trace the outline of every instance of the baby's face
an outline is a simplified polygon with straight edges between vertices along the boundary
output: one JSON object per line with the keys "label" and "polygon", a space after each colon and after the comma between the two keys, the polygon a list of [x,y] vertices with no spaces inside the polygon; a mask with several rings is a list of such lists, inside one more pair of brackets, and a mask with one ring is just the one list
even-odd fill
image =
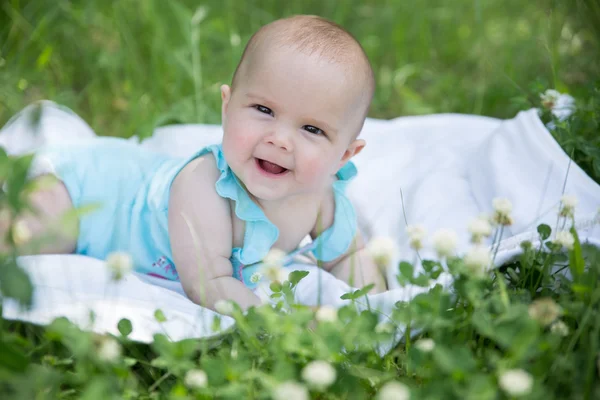
{"label": "baby's face", "polygon": [[354,139],[363,121],[365,102],[361,92],[361,86],[349,79],[342,65],[328,62],[316,56],[305,55],[293,49],[284,48],[254,56],[237,80],[234,93],[226,86],[222,87],[223,107],[223,149],[225,157],[232,170],[254,197],[263,200],[281,200],[292,196],[323,191],[332,181],[333,177],[342,165],[364,146],[364,141]]}

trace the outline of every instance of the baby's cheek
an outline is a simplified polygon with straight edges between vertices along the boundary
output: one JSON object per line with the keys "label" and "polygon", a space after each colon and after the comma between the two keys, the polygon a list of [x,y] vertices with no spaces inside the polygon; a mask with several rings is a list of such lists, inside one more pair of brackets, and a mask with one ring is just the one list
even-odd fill
{"label": "baby's cheek", "polygon": [[328,181],[329,170],[328,165],[322,158],[317,158],[311,160],[306,163],[304,171],[305,171],[305,175],[309,180],[317,184]]}
{"label": "baby's cheek", "polygon": [[252,150],[253,144],[253,135],[252,135],[244,129],[243,124],[230,124],[226,132],[224,132],[223,144],[224,150],[231,154],[240,154],[247,153]]}

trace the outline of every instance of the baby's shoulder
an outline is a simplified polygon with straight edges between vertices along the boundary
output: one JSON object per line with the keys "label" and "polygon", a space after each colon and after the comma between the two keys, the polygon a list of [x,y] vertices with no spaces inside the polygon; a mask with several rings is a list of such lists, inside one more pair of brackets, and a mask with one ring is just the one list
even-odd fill
{"label": "baby's shoulder", "polygon": [[195,174],[204,176],[205,175],[214,176],[218,178],[220,171],[218,167],[213,153],[209,152],[190,160],[182,170],[182,173]]}
{"label": "baby's shoulder", "polygon": [[205,193],[210,189],[215,190],[215,182],[219,179],[221,172],[217,167],[214,155],[211,153],[207,153],[188,162],[181,170],[174,179],[172,188],[176,189],[179,193],[184,192],[192,195],[199,192]]}

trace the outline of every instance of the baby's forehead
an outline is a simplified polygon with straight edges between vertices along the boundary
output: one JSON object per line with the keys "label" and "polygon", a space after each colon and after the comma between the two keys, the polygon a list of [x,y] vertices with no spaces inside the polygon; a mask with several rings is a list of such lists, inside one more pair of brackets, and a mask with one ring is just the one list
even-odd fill
{"label": "baby's forehead", "polygon": [[279,32],[268,32],[253,46],[249,48],[242,62],[247,61],[251,63],[261,60],[276,58],[280,52],[292,52],[307,59],[317,60],[325,64],[335,65],[340,68],[340,72],[362,78],[366,80],[371,72],[370,66],[359,45],[353,42],[341,43],[335,40],[329,41],[319,40],[309,41],[306,39],[282,36]]}
{"label": "baby's forehead", "polygon": [[[360,66],[360,62],[350,54],[346,54],[342,57],[332,57],[330,53],[313,50],[283,43],[270,43],[269,45],[259,46],[248,54],[241,72],[240,80],[257,83],[267,80],[271,81],[278,77],[288,80],[296,79],[298,85],[306,85],[310,82],[320,81],[321,85],[313,88],[315,97],[323,97],[333,90],[336,94],[343,94],[346,100],[351,100],[347,97],[357,98],[360,104],[370,103],[369,72],[366,68]],[[304,70],[304,74],[293,74],[298,69]],[[342,87],[337,84],[343,82]]]}
{"label": "baby's forehead", "polygon": [[280,47],[271,46],[248,57],[248,63],[242,78],[246,86],[250,85],[257,89],[276,86],[286,88],[295,92],[303,92],[310,89],[310,96],[315,99],[332,99],[332,95],[339,102],[349,103],[355,97],[358,101],[364,97],[366,82],[364,75],[354,67],[353,63],[342,60],[333,60],[321,54],[307,52],[302,49],[288,46]]}

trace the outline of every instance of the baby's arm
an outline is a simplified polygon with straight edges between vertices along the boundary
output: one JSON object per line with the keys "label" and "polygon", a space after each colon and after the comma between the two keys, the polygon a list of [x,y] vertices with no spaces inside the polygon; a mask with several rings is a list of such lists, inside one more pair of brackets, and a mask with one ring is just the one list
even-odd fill
{"label": "baby's arm", "polygon": [[[370,292],[375,293],[387,290],[385,277],[366,250],[365,244],[361,234],[358,231],[355,237],[347,252],[335,260],[322,264],[323,268],[331,273],[336,277],[344,281],[353,287],[363,287],[372,283],[376,286]],[[334,221],[335,203],[332,193],[323,203],[321,207],[319,220],[311,232],[311,236],[313,239],[317,237],[325,230],[332,225]]]}
{"label": "baby's arm", "polygon": [[214,310],[217,300],[230,300],[238,303],[243,310],[261,303],[260,299],[241,282],[232,276],[232,266],[229,259],[232,249],[232,226],[231,213],[228,201],[220,197],[215,190],[215,183],[220,174],[211,155],[197,159],[186,166],[176,177],[171,188],[169,206],[169,234],[173,257],[184,291],[193,302]]}

